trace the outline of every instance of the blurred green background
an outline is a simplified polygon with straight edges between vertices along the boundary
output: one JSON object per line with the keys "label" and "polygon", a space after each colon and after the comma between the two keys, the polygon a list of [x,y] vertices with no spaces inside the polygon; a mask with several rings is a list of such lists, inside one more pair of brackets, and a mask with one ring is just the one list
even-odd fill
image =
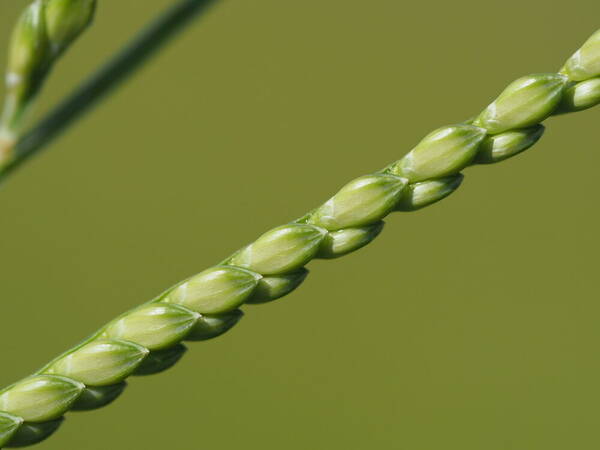
{"label": "blurred green background", "polygon": [[[28,374],[124,310],[145,301],[172,284],[219,261],[267,229],[297,217],[326,198],[348,180],[398,159],[432,128],[464,119],[480,111],[509,82],[525,73],[554,71],[600,24],[600,5],[586,0],[570,1],[567,7],[542,1],[454,2],[228,0],[221,3],[168,46],[139,73],[0,189],[2,386]],[[311,263],[312,275],[297,293],[270,305],[246,307],[247,316],[233,331],[214,341],[194,345],[179,366],[159,376],[135,379],[117,403],[92,413],[76,413],[39,449],[260,449],[553,450],[598,448],[600,369],[597,282],[600,215],[597,210],[599,109],[550,120],[545,138],[528,153],[501,164],[467,170],[465,184],[453,197],[421,212],[390,216],[384,234],[366,249],[340,260]],[[46,87],[37,115],[45,112],[172,0],[101,0],[95,24],[61,61]],[[25,0],[0,2],[0,42],[4,42]]]}

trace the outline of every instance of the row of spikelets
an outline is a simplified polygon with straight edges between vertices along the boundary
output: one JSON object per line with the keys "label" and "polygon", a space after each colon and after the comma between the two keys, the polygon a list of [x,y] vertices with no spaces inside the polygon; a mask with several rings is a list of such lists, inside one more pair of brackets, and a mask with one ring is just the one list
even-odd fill
{"label": "row of spikelets", "polygon": [[427,136],[403,158],[380,171],[351,181],[324,204],[298,220],[271,230],[221,263],[176,285],[155,299],[118,317],[78,346],[55,359],[35,374],[0,391],[0,447],[26,446],[43,440],[56,430],[69,410],[92,410],[109,404],[123,392],[128,376],[153,374],[166,370],[178,361],[186,349],[181,341],[203,341],[220,335],[236,324],[243,315],[239,308],[245,303],[258,304],[273,301],[295,290],[309,274],[304,266],[314,258],[336,258],[359,249],[373,240],[382,230],[384,217],[395,211],[414,211],[443,199],[458,188],[463,178],[460,171],[471,165],[494,163],[518,154],[533,145],[545,132],[541,122],[551,115],[582,110],[600,103],[600,29],[570,58],[559,73],[536,74],[523,77],[510,84],[480,115],[466,123],[442,127]]}

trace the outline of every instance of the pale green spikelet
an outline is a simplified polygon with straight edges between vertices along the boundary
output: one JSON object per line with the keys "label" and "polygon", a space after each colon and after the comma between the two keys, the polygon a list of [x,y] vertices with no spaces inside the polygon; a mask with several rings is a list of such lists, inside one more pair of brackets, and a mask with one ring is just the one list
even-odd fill
{"label": "pale green spikelet", "polygon": [[384,174],[365,175],[357,178],[346,185],[335,195],[313,213],[309,218],[308,223],[333,231],[345,228],[365,226],[379,221],[393,210],[407,184],[406,179],[390,174]]}
{"label": "pale green spikelet", "polygon": [[187,347],[180,343],[172,347],[166,349],[154,351],[149,354],[135,371],[134,375],[138,376],[153,375],[167,370],[177,363],[187,351]]}
{"label": "pale green spikelet", "polygon": [[39,423],[26,422],[22,424],[5,447],[8,448],[15,448],[33,445],[42,442],[56,432],[65,419],[61,417],[56,419]]}
{"label": "pale green spikelet", "polygon": [[37,375],[18,382],[0,394],[0,411],[4,411],[22,418],[28,422],[42,422],[58,418],[65,413],[84,390],[85,385],[78,381],[64,377],[51,375]]}
{"label": "pale green spikelet", "polygon": [[14,157],[14,145],[20,134],[26,112],[40,89],[53,65],[65,49],[91,22],[95,8],[96,0],[35,0],[25,10],[19,19],[12,34],[6,71],[6,92],[0,127],[0,167],[10,162]]}
{"label": "pale green spikelet", "polygon": [[203,341],[217,337],[229,330],[240,321],[244,314],[240,309],[217,315],[203,315],[200,317],[195,325],[185,338],[186,341]]}
{"label": "pale green spikelet", "polygon": [[583,81],[600,75],[600,30],[597,30],[568,60],[565,65],[560,71],[564,74],[574,81]]}
{"label": "pale green spikelet", "polygon": [[306,268],[302,268],[297,271],[286,274],[263,277],[258,284],[251,297],[245,302],[249,304],[260,304],[270,302],[288,294],[295,289],[305,280],[309,272]]}
{"label": "pale green spikelet", "polygon": [[597,105],[600,103],[600,77],[592,78],[591,79],[572,84],[565,89],[562,100],[555,114],[574,112],[587,109]]}
{"label": "pale green spikelet", "polygon": [[486,131],[479,127],[466,124],[460,124],[440,128],[427,135],[417,146],[398,162],[391,166],[388,170],[397,175],[406,178],[412,183],[456,174],[471,163],[478,149],[481,142],[486,137]]}
{"label": "pale green spikelet", "polygon": [[9,53],[6,71],[6,95],[0,135],[4,136],[3,140],[8,141],[14,138],[21,118],[29,100],[38,90],[49,67],[51,56],[50,44],[47,37],[44,16],[45,3],[41,0],[36,0],[27,7],[19,19],[13,31],[9,48]]}
{"label": "pale green spikelet", "polygon": [[37,0],[30,4],[25,10],[19,19],[12,33],[7,66],[7,83],[9,87],[20,85],[24,87],[35,74],[45,71],[49,61],[51,52],[46,30],[46,24],[44,18],[45,4],[43,0]]}
{"label": "pale green spikelet", "polygon": [[254,242],[243,249],[232,257],[228,263],[242,267],[264,275],[275,275],[292,272],[302,267],[315,256],[327,232],[322,228],[306,224],[294,223],[278,227],[265,233]]}
{"label": "pale green spikelet", "polygon": [[359,249],[363,247],[375,239],[379,235],[383,228],[385,222],[381,221],[371,225],[353,228],[348,228],[328,233],[320,247],[317,257],[324,259],[330,259],[343,256]]}
{"label": "pale green spikelet", "polygon": [[88,27],[92,20],[94,13],[96,4],[96,0],[46,0],[45,11],[46,30],[53,53],[57,55],[61,52],[70,44]]}
{"label": "pale green spikelet", "polygon": [[561,74],[549,73],[542,73],[525,76],[514,81],[501,93],[499,97],[486,108],[475,121],[476,125],[487,129],[490,134],[496,134],[513,129],[529,127],[539,123],[550,116],[562,99],[562,95],[567,83],[567,77]]}
{"label": "pale green spikelet", "polygon": [[109,324],[102,337],[124,340],[134,342],[150,350],[159,350],[175,344],[182,340],[193,327],[200,316],[200,314],[178,305],[162,303],[156,303],[143,306]]}
{"label": "pale green spikelet", "polygon": [[542,136],[545,130],[543,125],[539,124],[532,127],[521,129],[507,131],[502,133],[486,137],[482,143],[479,151],[474,160],[474,164],[486,164],[495,163],[509,158],[529,148],[537,142]]}
{"label": "pale green spikelet", "polygon": [[445,198],[456,190],[461,184],[464,177],[461,174],[410,184],[405,193],[400,200],[396,208],[397,211],[414,211],[437,202]]}
{"label": "pale green spikelet", "polygon": [[148,349],[132,342],[113,339],[99,339],[88,344],[54,362],[44,373],[64,376],[81,381],[88,386],[101,386],[110,385],[120,382],[130,375],[149,353]]}
{"label": "pale green spikelet", "polygon": [[238,308],[252,292],[262,278],[261,274],[237,267],[223,265],[213,267],[189,279],[177,287],[166,297],[164,301],[178,304],[202,314],[217,314]]}
{"label": "pale green spikelet", "polygon": [[127,386],[127,382],[123,381],[114,385],[102,386],[88,386],[72,406],[70,410],[77,411],[88,411],[97,409],[108,405],[118,398],[123,392]]}
{"label": "pale green spikelet", "polygon": [[7,413],[0,412],[0,448],[4,447],[8,443],[19,428],[23,424],[24,420],[20,417],[15,416]]}

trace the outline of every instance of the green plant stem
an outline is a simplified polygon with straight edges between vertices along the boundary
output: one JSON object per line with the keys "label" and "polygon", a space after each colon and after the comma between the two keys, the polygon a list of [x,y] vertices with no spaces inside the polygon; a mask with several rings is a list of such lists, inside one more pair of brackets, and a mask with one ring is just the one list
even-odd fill
{"label": "green plant stem", "polygon": [[20,167],[28,160],[45,148],[56,137],[79,118],[107,94],[116,87],[137,69],[164,44],[193,19],[206,9],[217,0],[183,0],[171,7],[132,39],[130,43],[79,87],[44,118],[21,138],[17,142],[14,148],[14,158],[4,168],[0,173],[0,182]]}

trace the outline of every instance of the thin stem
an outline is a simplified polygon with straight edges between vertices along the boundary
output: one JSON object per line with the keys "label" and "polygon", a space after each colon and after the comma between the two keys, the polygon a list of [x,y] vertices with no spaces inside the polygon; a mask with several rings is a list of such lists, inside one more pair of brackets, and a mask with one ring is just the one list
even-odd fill
{"label": "thin stem", "polygon": [[28,132],[19,139],[14,148],[14,158],[4,168],[0,173],[0,181],[15,170],[31,157],[45,148],[49,143],[102,98],[137,69],[141,67],[143,63],[165,43],[200,13],[206,10],[216,0],[182,0],[170,8],[133,38],[131,42],[127,45],[69,96]]}

